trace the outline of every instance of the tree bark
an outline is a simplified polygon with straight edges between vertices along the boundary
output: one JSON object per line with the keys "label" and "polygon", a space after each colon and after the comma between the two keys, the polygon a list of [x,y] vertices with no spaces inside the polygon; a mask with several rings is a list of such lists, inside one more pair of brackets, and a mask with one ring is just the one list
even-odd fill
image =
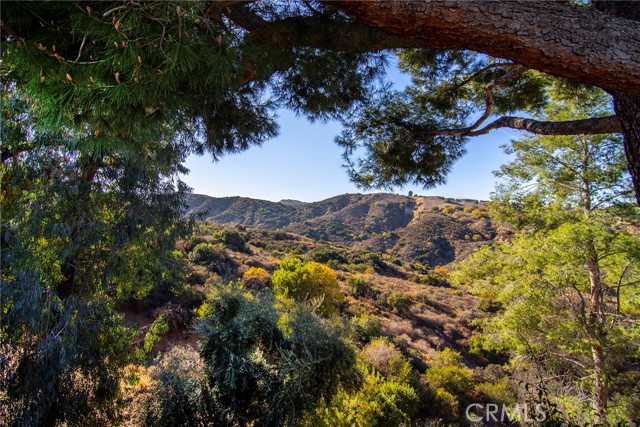
{"label": "tree bark", "polygon": [[640,206],[640,96],[623,93],[619,93],[613,92],[615,110],[619,119],[624,137],[624,146],[628,169],[631,176],[635,195],[638,206]]}
{"label": "tree bark", "polygon": [[606,377],[605,355],[602,343],[605,333],[603,329],[603,320],[601,317],[602,305],[602,287],[599,264],[593,246],[587,251],[591,254],[588,262],[588,266],[591,289],[590,290],[590,305],[586,328],[591,342],[591,347],[594,371],[594,393],[593,408],[597,425],[608,425],[606,411],[609,393]]}
{"label": "tree bark", "polygon": [[[624,135],[624,146],[628,169],[631,176],[637,204],[640,206],[640,94],[634,92],[628,89],[622,88],[622,90],[615,90],[611,91],[614,99],[614,106],[616,113],[619,118],[621,127]],[[602,13],[618,18],[623,17],[634,22],[636,28],[640,28],[640,2],[634,1],[627,1],[593,0],[594,8]]]}
{"label": "tree bark", "polygon": [[434,49],[466,49],[485,53],[495,57],[510,59],[519,64],[552,75],[576,80],[601,87],[610,91],[620,91],[640,96],[640,26],[626,17],[612,16],[587,7],[576,7],[563,2],[499,1],[482,1],[372,0],[362,1],[340,0],[326,0],[326,4],[338,8],[357,20],[396,36],[418,38],[423,42],[422,47]]}
{"label": "tree bark", "polygon": [[485,134],[492,130],[505,127],[520,130],[524,130],[528,132],[540,135],[590,135],[616,133],[622,132],[620,121],[617,116],[612,116],[560,122],[538,121],[539,120],[518,117],[504,116],[492,122],[479,130],[467,133],[466,136],[477,136]]}

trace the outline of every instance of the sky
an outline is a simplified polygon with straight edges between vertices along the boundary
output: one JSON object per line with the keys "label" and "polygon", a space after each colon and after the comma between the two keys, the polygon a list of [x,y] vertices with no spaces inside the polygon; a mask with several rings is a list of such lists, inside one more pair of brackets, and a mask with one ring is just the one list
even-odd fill
{"label": "sky", "polygon": [[[350,182],[346,171],[342,166],[342,150],[333,140],[341,132],[341,124],[335,121],[324,123],[311,123],[287,110],[281,110],[278,115],[280,130],[279,136],[238,154],[226,155],[214,162],[210,155],[199,156],[191,155],[184,164],[191,172],[180,178],[192,188],[194,193],[217,197],[238,196],[275,201],[290,199],[307,202],[320,201],[339,194],[380,192],[385,190],[363,191]],[[495,186],[496,179],[492,172],[509,159],[500,147],[518,135],[502,130],[494,130],[489,134],[471,139],[467,145],[467,154],[457,161],[448,176],[446,184],[426,190],[418,186],[408,186],[393,189],[395,193],[406,194],[411,190],[413,194],[488,200]],[[398,71],[392,63],[389,76],[396,87],[403,88],[410,80]]]}

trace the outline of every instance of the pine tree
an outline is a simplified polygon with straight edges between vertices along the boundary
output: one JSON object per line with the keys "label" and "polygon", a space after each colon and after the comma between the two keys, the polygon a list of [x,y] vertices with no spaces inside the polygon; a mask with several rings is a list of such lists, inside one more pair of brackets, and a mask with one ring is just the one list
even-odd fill
{"label": "pine tree", "polygon": [[[555,363],[579,374],[589,373],[593,414],[596,424],[607,424],[611,399],[616,399],[630,405],[621,391],[614,396],[617,369],[625,362],[624,354],[634,345],[623,337],[635,334],[638,301],[635,292],[640,276],[640,265],[635,255],[640,248],[640,241],[634,231],[632,193],[620,141],[614,136],[544,137],[516,139],[508,149],[515,159],[501,168],[499,175],[507,180],[494,196],[492,207],[496,219],[508,222],[522,231],[511,244],[481,251],[463,264],[459,280],[471,282],[476,291],[500,302],[504,310],[487,323],[487,330],[518,354],[526,355],[549,370],[558,369]],[[577,119],[596,113],[606,113],[607,101],[599,92],[572,85],[554,88],[555,102],[542,119]]]}

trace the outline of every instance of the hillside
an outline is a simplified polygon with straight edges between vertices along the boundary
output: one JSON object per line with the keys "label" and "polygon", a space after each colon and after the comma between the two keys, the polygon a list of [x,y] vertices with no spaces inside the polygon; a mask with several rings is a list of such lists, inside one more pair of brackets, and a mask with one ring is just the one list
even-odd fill
{"label": "hillside", "polygon": [[187,215],[202,214],[202,219],[222,224],[238,224],[258,229],[287,231],[319,241],[325,241],[363,250],[390,254],[405,262],[417,262],[431,268],[464,258],[480,245],[495,238],[496,232],[485,214],[486,204],[480,201],[417,196],[411,197],[393,194],[380,193],[376,194],[345,194],[317,202],[309,203],[287,200],[275,202],[238,197],[217,198],[201,195],[189,195]]}

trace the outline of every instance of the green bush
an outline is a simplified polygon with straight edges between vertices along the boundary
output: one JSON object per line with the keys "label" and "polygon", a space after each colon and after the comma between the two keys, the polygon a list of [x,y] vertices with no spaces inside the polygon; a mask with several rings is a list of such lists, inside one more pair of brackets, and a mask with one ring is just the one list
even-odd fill
{"label": "green bush", "polygon": [[214,245],[210,243],[204,243],[204,242],[196,245],[193,249],[189,255],[189,260],[194,263],[200,265],[209,265],[215,262],[221,250]]}
{"label": "green bush", "polygon": [[324,314],[330,314],[336,311],[338,306],[344,298],[335,274],[330,268],[314,261],[304,262],[301,258],[295,257],[284,258],[280,264],[279,269],[274,272],[271,279],[274,287],[274,293],[279,297],[290,298],[302,302],[315,300],[319,305],[320,312]]}
{"label": "green bush", "polygon": [[144,340],[143,349],[144,353],[149,353],[153,348],[160,340],[161,336],[166,333],[170,331],[170,326],[168,320],[168,314],[162,313],[154,320],[145,336]]}
{"label": "green bush", "polygon": [[224,251],[219,245],[214,245],[210,243],[202,243],[197,245],[189,255],[189,260],[195,264],[206,266],[210,270],[220,275],[226,280],[231,280],[235,275],[237,268],[236,264]]}
{"label": "green bush", "polygon": [[433,391],[435,401],[443,415],[453,418],[460,416],[460,407],[459,403],[468,403],[475,391],[471,373],[469,369],[465,367],[461,354],[446,347],[444,350],[440,351],[432,364],[424,375],[424,377],[429,387]]}
{"label": "green bush", "polygon": [[237,252],[250,253],[249,247],[244,237],[238,231],[225,229],[215,232],[212,237],[214,241],[220,243],[226,247],[232,250]]}
{"label": "green bush", "polygon": [[408,312],[413,305],[413,301],[407,296],[401,293],[393,293],[387,296],[386,301],[387,305],[391,308],[394,313],[398,314],[402,314]]}
{"label": "green bush", "polygon": [[398,427],[410,425],[412,416],[416,409],[419,400],[415,390],[410,385],[385,378],[373,370],[366,370],[364,385],[356,392],[341,391],[327,406],[318,410],[315,417],[307,421],[306,426],[337,427]]}
{"label": "green bush", "polygon": [[347,282],[352,291],[354,296],[359,297],[368,297],[373,295],[373,290],[367,280],[362,277],[358,276],[351,276]]}
{"label": "green bush", "polygon": [[347,259],[338,251],[332,248],[323,248],[313,252],[311,255],[311,260],[321,263],[326,264],[330,261],[336,261],[340,264],[347,263]]}
{"label": "green bush", "polygon": [[217,412],[223,420],[211,419],[206,425],[254,425],[259,426],[296,425],[305,413],[313,410],[321,401],[330,401],[340,389],[351,390],[361,379],[356,364],[355,352],[338,334],[303,305],[295,304],[287,307],[287,312],[277,309],[272,295],[264,294],[259,298],[236,287],[228,287],[218,291],[209,302],[209,314],[199,323],[199,331],[202,337],[201,354],[205,367],[204,372],[208,385],[213,392]]}
{"label": "green bush", "polygon": [[375,337],[381,335],[382,331],[380,319],[375,316],[370,315],[363,310],[360,314],[351,318],[349,324],[350,334],[351,338],[362,343],[368,342]]}
{"label": "green bush", "polygon": [[364,360],[373,367],[386,378],[389,378],[399,382],[409,382],[411,378],[412,370],[411,366],[400,351],[390,342],[385,338],[380,337],[373,340],[363,348],[361,353]]}

